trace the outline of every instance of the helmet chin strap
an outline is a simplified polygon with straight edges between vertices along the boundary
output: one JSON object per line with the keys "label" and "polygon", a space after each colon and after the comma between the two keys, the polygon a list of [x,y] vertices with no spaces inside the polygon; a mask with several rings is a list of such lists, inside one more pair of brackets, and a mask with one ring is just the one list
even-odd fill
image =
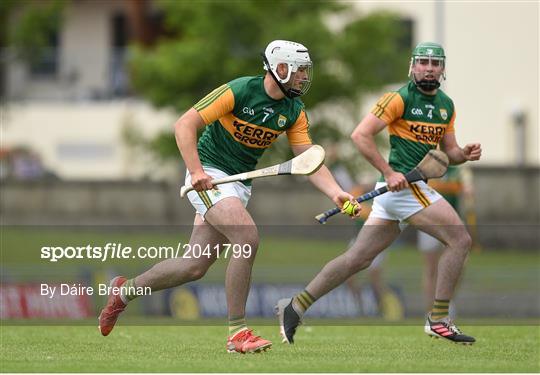
{"label": "helmet chin strap", "polygon": [[[287,89],[277,78],[272,71],[270,67],[270,65],[264,53],[260,54],[262,55],[264,63],[268,69],[267,70],[280,89],[283,93],[283,94],[289,98],[292,98],[297,97],[301,95],[301,93],[291,88]],[[291,73],[291,79],[290,77],[289,82],[292,78],[292,74]]]}

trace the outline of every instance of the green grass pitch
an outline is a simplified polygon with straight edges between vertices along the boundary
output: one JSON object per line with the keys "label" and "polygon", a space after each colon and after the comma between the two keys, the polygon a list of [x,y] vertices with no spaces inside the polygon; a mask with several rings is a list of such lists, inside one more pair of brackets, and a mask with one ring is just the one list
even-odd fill
{"label": "green grass pitch", "polygon": [[464,326],[464,331],[478,337],[475,346],[462,346],[439,340],[431,339],[422,332],[422,327],[417,325],[383,326],[366,325],[360,326],[317,326],[300,327],[295,346],[281,344],[276,326],[256,326],[256,332],[275,342],[272,350],[262,354],[228,354],[225,349],[226,328],[222,326],[118,326],[108,338],[100,336],[95,326],[2,326],[1,361],[1,372],[236,372],[471,372],[540,372],[539,341],[539,326]]}
{"label": "green grass pitch", "polygon": [[[144,303],[141,298],[122,316],[119,325],[109,337],[102,337],[97,330],[97,319],[68,326],[57,326],[45,321],[41,327],[30,321],[18,322],[1,321],[0,330],[0,372],[234,372],[308,372],[312,373],[353,372],[525,372],[540,373],[540,331],[538,317],[521,321],[508,316],[495,323],[481,318],[477,322],[457,321],[464,332],[477,337],[477,343],[469,347],[431,339],[423,333],[423,322],[407,320],[398,325],[360,321],[353,325],[348,322],[335,320],[325,326],[325,322],[307,321],[312,326],[300,327],[294,346],[281,344],[275,320],[265,321],[248,320],[257,333],[273,341],[273,349],[263,354],[247,355],[228,354],[225,349],[226,333],[225,319],[218,322],[197,321],[198,326],[179,325],[172,318],[152,319],[138,316],[137,305]],[[172,244],[185,239],[169,234],[49,231],[11,228],[2,231],[0,258],[2,264],[21,280],[48,281],[65,280],[66,275],[75,274],[80,264],[92,265],[98,269],[113,266],[130,275],[136,274],[156,261],[105,262],[83,260],[54,264],[44,263],[37,252],[41,246],[55,244],[102,244],[113,241],[133,246],[140,244]],[[347,241],[324,241],[275,238],[264,236],[254,269],[256,282],[306,283],[319,271],[322,265],[345,249]],[[515,250],[495,251],[486,250],[471,254],[461,288],[478,293],[510,293],[538,289],[539,281],[538,271],[539,253]],[[420,287],[421,261],[418,251],[412,248],[392,250],[385,269],[389,282],[400,285],[404,292],[417,292]],[[226,262],[220,259],[205,277],[206,282],[222,282]],[[103,299],[96,308],[102,307]]]}

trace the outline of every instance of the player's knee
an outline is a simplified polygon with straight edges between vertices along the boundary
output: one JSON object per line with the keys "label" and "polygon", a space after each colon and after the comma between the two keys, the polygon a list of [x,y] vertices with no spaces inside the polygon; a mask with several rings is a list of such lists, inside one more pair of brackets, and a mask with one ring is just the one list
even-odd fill
{"label": "player's knee", "polygon": [[254,234],[253,236],[248,239],[247,243],[250,247],[250,248],[254,255],[255,254],[258,248],[259,244],[259,238],[258,234]]}
{"label": "player's knee", "polygon": [[464,232],[454,235],[448,242],[450,248],[459,253],[463,256],[466,256],[471,248],[472,244],[472,240],[469,234],[464,231]]}
{"label": "player's knee", "polygon": [[189,280],[193,281],[201,279],[206,273],[208,269],[208,267],[201,265],[192,265],[192,266],[188,268],[187,272]]}
{"label": "player's knee", "polygon": [[364,269],[368,268],[371,264],[373,259],[369,259],[365,257],[361,256],[350,256],[346,255],[346,264],[347,270],[350,275],[352,275]]}
{"label": "player's knee", "polygon": [[246,252],[248,248],[254,256],[255,255],[259,245],[259,236],[256,227],[245,227],[240,230],[236,231],[233,236],[229,237],[230,243],[236,247],[239,246],[246,250]]}
{"label": "player's knee", "polygon": [[463,250],[463,251],[468,252],[472,246],[472,239],[470,235],[465,231],[458,236],[457,235],[456,242],[456,247]]}
{"label": "player's knee", "polygon": [[253,233],[248,236],[245,239],[241,244],[243,257],[248,258],[254,258],[257,252],[257,251],[259,244],[259,237],[257,233]]}

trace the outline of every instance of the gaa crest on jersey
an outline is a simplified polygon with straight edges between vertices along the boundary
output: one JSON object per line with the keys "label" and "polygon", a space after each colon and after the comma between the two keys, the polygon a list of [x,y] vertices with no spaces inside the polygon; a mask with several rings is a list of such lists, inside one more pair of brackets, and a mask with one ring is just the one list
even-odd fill
{"label": "gaa crest on jersey", "polygon": [[277,123],[279,127],[284,127],[286,125],[287,121],[287,117],[284,116],[280,114],[278,118],[278,119]]}
{"label": "gaa crest on jersey", "polygon": [[448,117],[447,110],[442,108],[440,110],[440,114],[443,120],[447,120]]}

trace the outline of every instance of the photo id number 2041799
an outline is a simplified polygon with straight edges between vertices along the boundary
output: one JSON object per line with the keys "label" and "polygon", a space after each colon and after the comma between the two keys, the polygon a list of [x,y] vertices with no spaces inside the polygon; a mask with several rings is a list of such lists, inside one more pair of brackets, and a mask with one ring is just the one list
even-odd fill
{"label": "photo id number 2041799", "polygon": [[182,257],[183,258],[196,259],[204,257],[210,258],[213,257],[226,259],[231,257],[236,258],[250,258],[252,254],[252,249],[250,244],[234,244],[226,243],[224,244],[219,244],[213,245],[208,244],[204,245],[196,244],[187,244],[181,245],[184,251]]}

